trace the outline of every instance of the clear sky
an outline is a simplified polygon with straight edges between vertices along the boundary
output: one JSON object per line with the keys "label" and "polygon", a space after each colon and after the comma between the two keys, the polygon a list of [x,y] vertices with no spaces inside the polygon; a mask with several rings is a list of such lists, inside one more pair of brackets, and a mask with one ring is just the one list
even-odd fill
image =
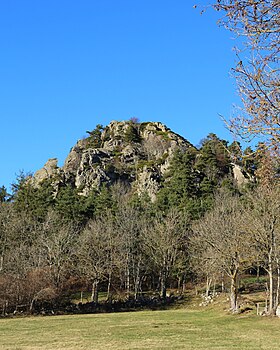
{"label": "clear sky", "polygon": [[97,124],[107,125],[111,120],[125,120],[136,117],[143,121],[160,121],[196,145],[212,131],[220,137],[232,140],[219,117],[219,113],[228,117],[231,113],[233,103],[237,100],[234,79],[230,77],[230,68],[234,66],[235,58],[231,48],[235,45],[230,33],[217,26],[218,14],[211,10],[201,16],[199,10],[193,8],[194,3],[207,4],[205,0],[25,0],[0,1],[0,104],[1,134],[0,138],[1,160],[0,185],[8,187],[15,179],[20,170],[34,172],[43,166],[49,158],[57,157],[61,166],[71,147],[90,130],[94,129]]}

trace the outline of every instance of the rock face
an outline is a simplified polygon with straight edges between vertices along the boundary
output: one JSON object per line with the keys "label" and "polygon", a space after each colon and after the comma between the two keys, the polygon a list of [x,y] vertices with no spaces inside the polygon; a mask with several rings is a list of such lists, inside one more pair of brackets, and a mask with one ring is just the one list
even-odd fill
{"label": "rock face", "polygon": [[52,158],[48,160],[42,169],[39,170],[34,174],[33,181],[36,186],[44,180],[52,178],[56,175],[58,174],[58,168],[57,164],[58,162],[57,158]]}
{"label": "rock face", "polygon": [[241,187],[253,181],[252,177],[251,177],[246,173],[244,172],[240,166],[236,164],[232,164],[232,166],[233,176],[236,182],[238,187]]}
{"label": "rock face", "polygon": [[81,195],[88,195],[92,189],[99,189],[102,184],[112,184],[118,182],[123,182],[129,186],[139,194],[147,193],[152,200],[154,200],[159,189],[161,180],[168,169],[171,160],[176,149],[185,150],[193,146],[182,137],[173,132],[161,123],[155,122],[144,123],[122,122],[113,121],[106,127],[98,130],[98,132],[91,132],[89,137],[78,141],[76,145],[72,148],[62,168],[57,168],[57,159],[51,159],[46,163],[44,167],[36,172],[33,178],[33,182],[37,187],[44,179],[54,179],[64,184],[68,184],[76,187]]}

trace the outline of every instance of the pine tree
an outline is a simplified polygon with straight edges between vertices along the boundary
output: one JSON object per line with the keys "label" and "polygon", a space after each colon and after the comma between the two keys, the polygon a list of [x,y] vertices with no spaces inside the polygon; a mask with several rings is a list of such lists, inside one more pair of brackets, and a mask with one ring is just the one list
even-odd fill
{"label": "pine tree", "polygon": [[7,190],[5,186],[1,186],[3,187],[0,187],[0,203],[2,203],[8,201],[10,197],[9,192],[8,194]]}
{"label": "pine tree", "polygon": [[162,188],[159,192],[157,198],[157,206],[163,210],[167,210],[173,207],[181,208],[181,209],[185,208],[197,197],[198,193],[198,184],[199,174],[194,170],[194,166],[196,154],[196,151],[193,147],[184,153],[179,150],[175,152],[175,153],[170,165],[170,168],[167,174]]}
{"label": "pine tree", "polygon": [[58,193],[56,199],[55,205],[55,209],[66,221],[70,221],[78,223],[83,223],[86,219],[83,213],[84,197],[78,195],[77,189],[73,188],[69,185],[61,188]]}

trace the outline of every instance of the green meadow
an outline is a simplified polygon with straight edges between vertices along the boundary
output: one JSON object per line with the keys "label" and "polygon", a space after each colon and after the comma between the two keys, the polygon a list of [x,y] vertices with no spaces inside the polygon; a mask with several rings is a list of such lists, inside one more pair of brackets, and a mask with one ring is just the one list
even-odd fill
{"label": "green meadow", "polygon": [[45,350],[66,349],[70,350],[85,349],[103,350],[110,349],[219,349],[257,350],[280,349],[280,320],[276,318],[260,317],[252,313],[234,316],[215,306],[191,309],[185,306],[178,309],[174,309],[159,311],[143,311],[106,314],[76,315],[14,318],[0,320],[0,350],[23,350],[40,349]]}

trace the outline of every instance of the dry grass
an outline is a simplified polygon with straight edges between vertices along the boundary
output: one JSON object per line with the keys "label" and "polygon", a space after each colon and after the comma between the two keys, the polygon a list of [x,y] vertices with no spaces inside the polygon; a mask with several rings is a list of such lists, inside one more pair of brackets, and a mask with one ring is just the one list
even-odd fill
{"label": "dry grass", "polygon": [[259,317],[252,314],[246,314],[235,316],[227,314],[223,309],[223,304],[203,308],[193,307],[183,307],[179,309],[160,311],[147,311],[124,313],[89,315],[33,317],[0,320],[0,350],[32,350],[36,349],[49,350],[65,349],[69,350],[86,349],[102,350],[117,349],[198,349],[253,350],[260,349],[265,350],[280,349],[279,331],[280,319]]}

